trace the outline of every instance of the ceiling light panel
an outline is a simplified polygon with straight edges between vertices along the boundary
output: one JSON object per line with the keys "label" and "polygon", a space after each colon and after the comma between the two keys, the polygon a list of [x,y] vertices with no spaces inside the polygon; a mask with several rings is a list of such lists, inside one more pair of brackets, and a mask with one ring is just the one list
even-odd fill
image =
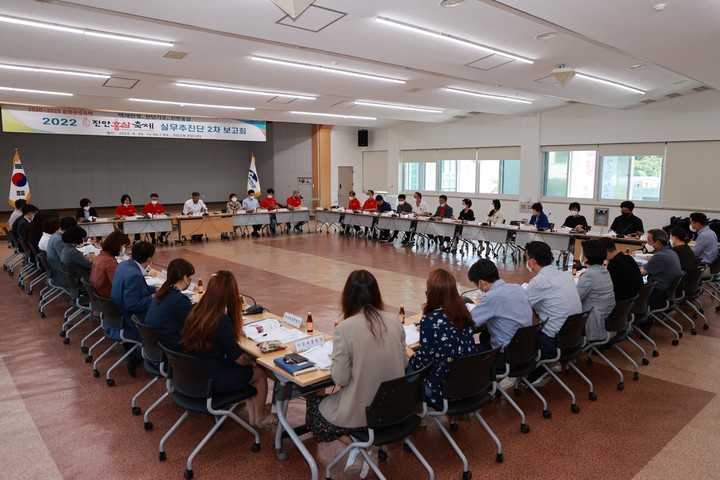
{"label": "ceiling light panel", "polygon": [[535,63],[532,59],[486,45],[445,33],[432,30],[384,17],[375,17],[375,21],[381,24],[390,26],[415,33],[420,34],[438,39],[447,41],[464,46],[477,49],[509,58],[525,63],[530,64]]}
{"label": "ceiling light panel", "polygon": [[311,64],[284,60],[277,59],[253,55],[251,59],[255,61],[293,67],[318,71],[329,73],[362,78],[372,80],[384,81],[385,82],[401,84],[405,84],[405,80],[360,72],[356,71],[340,69]]}
{"label": "ceiling light panel", "polygon": [[312,100],[316,100],[315,96],[300,94],[285,93],[277,92],[228,87],[210,85],[181,82],[176,82],[175,85],[181,87],[227,92],[239,94],[257,95],[295,99]]}
{"label": "ceiling light panel", "polygon": [[525,104],[532,104],[532,101],[511,97],[489,94],[478,92],[471,91],[449,87],[446,87],[442,90],[449,92],[462,94],[484,98],[498,100],[506,101]]}
{"label": "ceiling light panel", "polygon": [[375,117],[360,116],[348,115],[332,114],[316,112],[294,111],[290,111],[291,114],[313,116],[318,116],[336,118],[358,120],[377,120],[377,118]]}
{"label": "ceiling light panel", "polygon": [[33,72],[31,73],[39,73],[56,74],[105,79],[110,78],[110,75],[105,74],[60,69],[32,66],[6,64],[0,63],[0,69]]}
{"label": "ceiling light panel", "polygon": [[357,100],[353,102],[356,105],[374,107],[403,110],[427,113],[443,113],[443,111],[438,109],[434,109],[422,107],[418,107],[402,105],[390,104],[362,101]]}
{"label": "ceiling light panel", "polygon": [[42,94],[46,95],[67,96],[74,96],[70,93],[51,91],[39,90],[19,88],[7,87],[0,86],[0,91],[9,91],[25,93]]}
{"label": "ceiling light panel", "polygon": [[229,109],[253,111],[256,109],[255,108],[247,107],[231,106],[225,105],[207,104],[184,102],[168,101],[149,99],[129,98],[128,100],[135,102],[153,103],[158,104],[171,105],[175,105],[184,107],[188,106],[195,107],[203,107],[210,108]]}

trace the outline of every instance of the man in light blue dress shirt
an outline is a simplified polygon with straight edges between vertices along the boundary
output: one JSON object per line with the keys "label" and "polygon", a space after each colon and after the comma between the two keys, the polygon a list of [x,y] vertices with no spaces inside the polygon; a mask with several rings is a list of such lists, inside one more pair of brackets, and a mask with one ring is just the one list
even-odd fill
{"label": "man in light blue dress shirt", "polygon": [[697,232],[697,237],[695,245],[691,247],[695,255],[701,262],[709,265],[716,260],[718,253],[718,241],[716,233],[708,227],[708,219],[706,215],[699,212],[695,212],[690,215],[690,228],[693,232]]}
{"label": "man in light blue dress shirt", "polygon": [[478,327],[486,324],[490,338],[490,344],[483,345],[483,349],[488,349],[500,347],[501,350],[496,358],[496,370],[499,374],[505,370],[505,361],[504,350],[506,346],[512,339],[518,329],[532,325],[532,310],[527,293],[520,285],[508,283],[500,279],[496,264],[488,259],[480,259],[468,270],[468,279],[477,286],[484,294],[476,306],[469,306],[474,322]]}
{"label": "man in light blue dress shirt", "polygon": [[[249,213],[253,213],[260,207],[259,202],[256,197],[253,189],[248,190],[248,194],[247,198],[243,199],[242,206],[245,211]],[[258,237],[261,235],[257,232],[261,229],[261,225],[252,225],[253,231],[251,235],[254,237]]]}

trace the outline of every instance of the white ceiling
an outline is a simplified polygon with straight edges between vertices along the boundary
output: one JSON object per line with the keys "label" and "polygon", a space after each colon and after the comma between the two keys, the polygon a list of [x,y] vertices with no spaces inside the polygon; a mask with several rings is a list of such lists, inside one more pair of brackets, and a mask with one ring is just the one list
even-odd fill
{"label": "white ceiling", "polygon": [[[1,14],[54,23],[172,41],[174,51],[188,52],[183,60],[162,58],[168,48],[122,42],[0,22],[0,63],[81,70],[140,80],[132,89],[110,88],[100,79],[0,70],[0,86],[74,93],[73,97],[53,97],[27,93],[0,91],[0,103],[26,103],[130,111],[229,117],[258,120],[384,127],[408,121],[445,122],[479,114],[525,115],[557,108],[575,102],[622,109],[642,107],[645,100],[661,101],[674,94],[690,95],[698,88],[720,88],[717,47],[720,43],[720,3],[716,0],[669,0],[661,13],[653,10],[656,0],[551,0],[468,0],[456,8],[441,8],[438,0],[318,0],[294,22],[269,0],[94,0],[62,1],[0,0]],[[508,51],[535,60],[532,65],[376,23],[378,15]],[[251,61],[251,54],[405,79],[404,85],[303,70]],[[175,81],[316,95],[316,100],[286,99],[176,87]],[[644,95],[575,77],[563,88],[549,73],[559,64],[647,91]],[[255,111],[232,112],[204,107],[139,104],[129,101],[129,97],[172,101],[254,107]],[[427,113],[354,105],[355,99],[440,109],[443,113]],[[443,86],[530,100],[529,105],[444,92]],[[375,121],[296,116],[290,110],[378,117]],[[549,40],[537,40],[535,35],[552,30],[560,34]],[[627,66],[645,64],[645,68],[628,71]]]}

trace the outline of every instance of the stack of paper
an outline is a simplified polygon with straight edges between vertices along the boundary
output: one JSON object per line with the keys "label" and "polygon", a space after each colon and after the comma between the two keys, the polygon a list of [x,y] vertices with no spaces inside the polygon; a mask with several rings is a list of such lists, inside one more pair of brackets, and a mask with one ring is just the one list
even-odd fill
{"label": "stack of paper", "polygon": [[404,326],[406,338],[406,345],[412,345],[418,343],[420,339],[420,335],[418,329],[415,325],[406,325]]}
{"label": "stack of paper", "polygon": [[271,318],[267,318],[250,323],[243,327],[243,331],[248,338],[256,342],[273,340],[285,343],[309,336],[307,334],[296,329],[282,327],[279,321]]}
{"label": "stack of paper", "polygon": [[312,348],[302,353],[302,355],[315,364],[320,370],[330,370],[332,363],[332,358],[333,346],[332,341],[328,341],[323,344]]}

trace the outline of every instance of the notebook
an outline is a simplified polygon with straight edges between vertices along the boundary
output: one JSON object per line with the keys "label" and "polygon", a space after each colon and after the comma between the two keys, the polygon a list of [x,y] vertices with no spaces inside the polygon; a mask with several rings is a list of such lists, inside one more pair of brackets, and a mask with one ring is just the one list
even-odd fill
{"label": "notebook", "polygon": [[311,361],[300,363],[286,363],[283,356],[276,358],[274,360],[275,365],[294,376],[296,376],[318,370],[317,366]]}

